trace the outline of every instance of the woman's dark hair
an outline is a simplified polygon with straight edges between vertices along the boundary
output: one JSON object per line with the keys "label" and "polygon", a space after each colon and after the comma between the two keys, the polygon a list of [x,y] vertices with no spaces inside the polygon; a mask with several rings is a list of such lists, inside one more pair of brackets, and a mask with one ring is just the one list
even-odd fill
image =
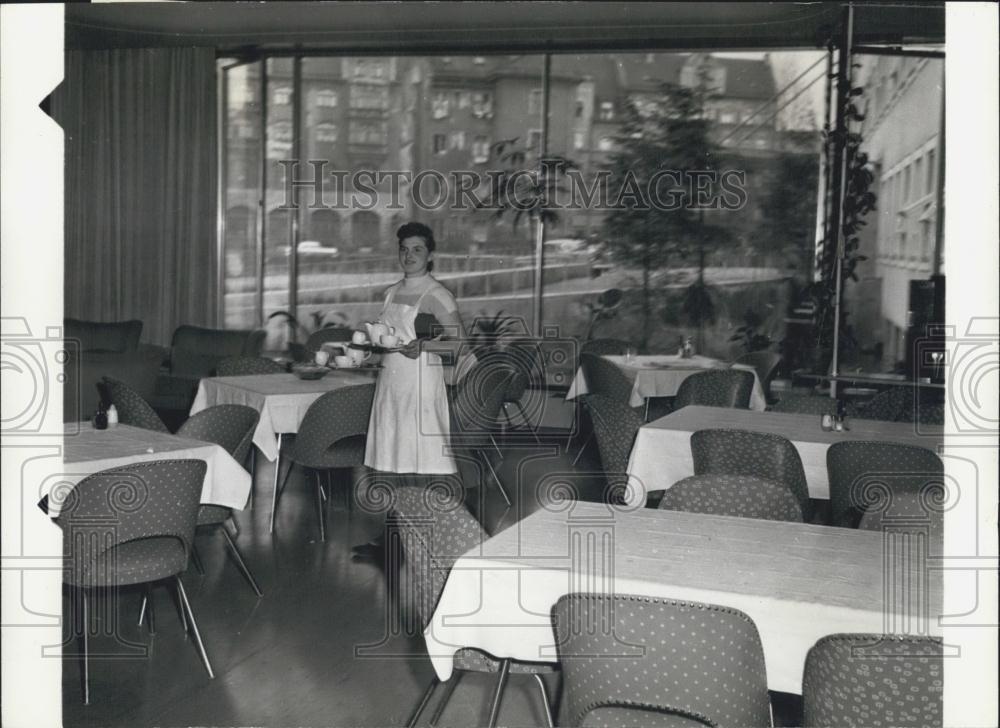
{"label": "woman's dark hair", "polygon": [[[426,225],[422,223],[411,221],[399,227],[396,233],[398,240],[400,243],[405,239],[411,237],[422,237],[425,243],[428,252],[433,252],[436,247],[436,242],[434,238],[432,230]],[[427,267],[428,273],[433,269],[433,261],[429,261]]]}

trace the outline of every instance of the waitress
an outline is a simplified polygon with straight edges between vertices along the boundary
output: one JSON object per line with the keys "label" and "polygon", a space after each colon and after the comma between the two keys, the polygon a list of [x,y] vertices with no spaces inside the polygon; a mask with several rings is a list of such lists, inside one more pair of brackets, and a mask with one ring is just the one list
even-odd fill
{"label": "waitress", "polygon": [[[400,350],[385,355],[377,382],[369,425],[365,455],[365,465],[378,471],[402,474],[435,475],[457,473],[456,463],[450,451],[449,407],[440,353],[455,352],[465,334],[454,296],[430,275],[436,245],[431,228],[417,222],[410,222],[398,228],[398,258],[405,277],[387,290],[385,302],[379,321],[394,328],[402,346]],[[415,323],[418,313],[431,314],[445,335],[432,341],[418,341]]]}

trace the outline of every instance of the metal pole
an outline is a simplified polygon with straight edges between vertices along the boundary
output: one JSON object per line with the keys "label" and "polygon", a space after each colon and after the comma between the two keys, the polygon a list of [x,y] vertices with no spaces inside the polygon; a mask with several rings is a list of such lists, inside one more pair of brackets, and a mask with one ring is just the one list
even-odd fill
{"label": "metal pole", "polygon": [[[290,210],[289,221],[290,252],[289,257],[288,310],[292,316],[297,318],[297,293],[299,225],[299,218],[302,212],[297,199],[293,199],[294,209]],[[301,158],[301,117],[302,55],[296,55],[293,59],[292,118],[292,158],[297,164]],[[292,327],[291,343],[296,340],[298,327]]]}
{"label": "metal pole", "polygon": [[225,277],[225,246],[226,224],[225,216],[228,184],[227,178],[228,168],[228,94],[229,68],[223,68],[217,80],[217,161],[218,165],[217,186],[216,295],[217,296],[214,326],[219,326],[220,322],[224,323]]}
{"label": "metal pole", "polygon": [[[542,308],[544,261],[545,222],[543,214],[546,201],[543,201],[543,207],[539,211],[537,222],[535,252],[535,271],[533,291],[533,323],[536,336],[542,337]],[[542,87],[542,122],[539,155],[539,173],[544,169],[541,162],[546,156],[548,150],[551,54],[545,53],[544,60]]]}
{"label": "metal pole", "polygon": [[944,217],[945,213],[944,204],[946,117],[945,65],[942,61],[941,76],[940,119],[937,149],[936,193],[935,248],[934,252],[933,271],[935,276],[941,275],[943,263],[943,245]]}
{"label": "metal pole", "polygon": [[256,249],[256,271],[258,280],[256,301],[257,317],[257,326],[264,326],[264,316],[265,260],[267,216],[266,210],[267,198],[267,178],[268,148],[267,119],[268,107],[267,90],[268,86],[267,69],[267,60],[263,58],[260,62],[260,86],[261,156],[259,168],[259,184],[258,219]]}
{"label": "metal pole", "polygon": [[853,5],[849,3],[845,10],[846,16],[845,29],[838,60],[837,112],[838,124],[839,166],[840,176],[835,221],[836,246],[835,275],[835,299],[833,333],[833,346],[831,366],[831,397],[837,397],[837,385],[836,378],[839,372],[839,342],[842,287],[842,273],[845,242],[843,235],[843,205],[846,194],[847,180],[847,141],[848,121],[844,108],[848,100],[851,87],[851,43],[853,32]]}

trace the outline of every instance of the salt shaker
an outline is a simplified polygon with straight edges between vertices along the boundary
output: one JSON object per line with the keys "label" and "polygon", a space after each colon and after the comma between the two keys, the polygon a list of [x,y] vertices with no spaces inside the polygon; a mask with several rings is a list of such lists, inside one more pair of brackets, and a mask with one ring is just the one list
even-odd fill
{"label": "salt shaker", "polygon": [[833,419],[829,412],[821,415],[821,429],[826,432],[832,431],[833,427]]}
{"label": "salt shaker", "polygon": [[112,403],[107,410],[107,423],[109,427],[114,427],[118,425],[119,421],[118,412],[116,406]]}

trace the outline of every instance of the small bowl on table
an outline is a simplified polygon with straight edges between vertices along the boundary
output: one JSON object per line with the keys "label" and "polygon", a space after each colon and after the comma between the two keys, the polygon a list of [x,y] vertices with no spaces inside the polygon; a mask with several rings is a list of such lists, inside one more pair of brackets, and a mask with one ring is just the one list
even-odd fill
{"label": "small bowl on table", "polygon": [[298,365],[293,367],[292,370],[296,377],[302,380],[317,380],[323,378],[329,371],[328,367],[313,365]]}

